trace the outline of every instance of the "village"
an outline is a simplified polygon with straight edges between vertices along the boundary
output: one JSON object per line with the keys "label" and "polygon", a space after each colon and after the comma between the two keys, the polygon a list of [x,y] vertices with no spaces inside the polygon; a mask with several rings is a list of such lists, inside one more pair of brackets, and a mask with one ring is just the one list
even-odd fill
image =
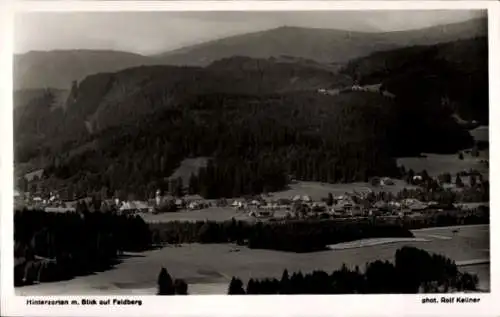
{"label": "village", "polygon": [[[157,190],[154,198],[146,201],[138,200],[122,200],[116,198],[100,200],[90,197],[69,201],[61,199],[59,194],[51,192],[47,195],[33,195],[28,192],[15,191],[15,205],[20,208],[41,209],[47,212],[79,212],[86,210],[93,212],[113,212],[121,214],[134,214],[142,216],[146,222],[154,222],[173,221],[186,219],[191,220],[228,220],[232,218],[252,221],[281,221],[301,219],[347,219],[373,217],[387,217],[391,218],[414,217],[419,218],[438,213],[452,213],[476,211],[488,206],[487,202],[469,201],[465,203],[455,201],[451,203],[429,199],[418,199],[419,195],[429,190],[419,186],[411,185],[401,180],[384,177],[373,179],[365,186],[343,192],[329,193],[323,197],[311,197],[306,191],[287,196],[282,193],[271,193],[237,198],[205,199],[199,195],[189,195],[177,196]],[[453,181],[446,182],[437,178],[431,178],[443,191],[448,193],[470,191],[473,186],[477,187],[479,180],[475,180],[472,185],[465,176]],[[422,175],[414,175],[412,183],[417,184],[422,181]]]}

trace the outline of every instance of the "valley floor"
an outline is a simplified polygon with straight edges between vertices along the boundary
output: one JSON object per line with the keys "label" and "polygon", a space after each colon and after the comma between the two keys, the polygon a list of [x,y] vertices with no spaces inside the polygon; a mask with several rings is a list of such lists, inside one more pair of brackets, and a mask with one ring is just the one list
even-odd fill
{"label": "valley floor", "polygon": [[478,274],[481,290],[490,289],[489,238],[489,225],[477,225],[473,226],[434,228],[413,231],[416,239],[412,241],[393,241],[383,244],[360,243],[355,247],[301,254],[267,250],[254,250],[227,244],[193,244],[165,248],[133,255],[111,270],[67,281],[41,284],[16,288],[16,295],[56,295],[60,294],[73,295],[81,294],[96,295],[114,294],[119,295],[155,295],[157,275],[163,265],[174,278],[181,278],[189,283],[189,294],[225,294],[231,277],[236,276],[246,282],[249,278],[280,277],[285,267],[290,272],[298,271],[307,272],[315,270],[333,271],[344,263],[350,267],[359,266],[362,270],[366,262],[377,260],[392,260],[397,249],[405,245],[418,247],[428,251],[445,255],[455,261],[463,271]]}

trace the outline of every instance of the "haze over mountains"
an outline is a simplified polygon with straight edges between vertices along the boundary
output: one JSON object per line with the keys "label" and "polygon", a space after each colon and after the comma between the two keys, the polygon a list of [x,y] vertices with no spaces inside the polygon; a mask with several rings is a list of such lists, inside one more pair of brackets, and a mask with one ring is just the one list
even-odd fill
{"label": "haze over mountains", "polygon": [[152,56],[145,56],[133,53],[112,51],[76,50],[61,51],[31,52],[15,56],[14,67],[14,85],[15,89],[46,88],[70,89],[72,80],[81,80],[89,75],[102,72],[112,72],[131,67],[145,65],[176,65],[205,66],[217,60],[233,56],[244,56],[256,58],[278,57],[282,55],[308,59],[322,63],[335,64],[344,63],[351,59],[369,55],[374,52],[412,45],[428,45],[487,35],[487,19],[475,19],[469,21],[432,27],[418,30],[378,33],[367,33],[328,29],[320,29],[289,27],[282,27],[266,31],[246,34],[220,39]]}

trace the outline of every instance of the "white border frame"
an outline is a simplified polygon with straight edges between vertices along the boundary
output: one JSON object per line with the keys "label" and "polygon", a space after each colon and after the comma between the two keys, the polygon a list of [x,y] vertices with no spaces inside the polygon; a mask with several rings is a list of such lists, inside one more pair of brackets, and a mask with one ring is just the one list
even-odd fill
{"label": "white border frame", "polygon": [[[15,296],[13,284],[13,218],[12,87],[13,17],[15,12],[30,12],[113,11],[309,11],[334,10],[393,10],[488,9],[489,33],[490,123],[500,121],[499,66],[499,13],[500,3],[495,1],[339,1],[174,1],[167,2],[157,1],[79,1],[30,1],[11,3],[2,1],[0,5],[0,79],[1,143],[3,147],[0,158],[0,181],[2,185],[0,193],[1,213],[1,316],[103,316],[169,315],[182,316],[311,316],[347,315],[366,316],[378,315],[413,316],[440,316],[449,314],[453,316],[491,316],[500,314],[500,307],[495,305],[495,299],[500,298],[499,272],[494,270],[495,265],[491,265],[491,293],[476,295],[481,298],[480,304],[420,304],[423,297],[438,298],[442,296],[410,295],[377,295],[295,296],[233,296],[217,295],[160,297],[154,296],[130,296],[129,299],[142,299],[143,306],[25,306],[26,299],[61,299],[84,298],[76,296],[63,298],[63,296],[29,297]],[[500,263],[498,248],[492,242],[500,238],[496,228],[500,218],[494,211],[499,204],[497,193],[499,188],[495,181],[498,174],[495,135],[498,135],[499,125],[490,124],[490,152],[491,194],[490,254],[492,263]],[[119,298],[119,296],[105,296],[105,298]]]}

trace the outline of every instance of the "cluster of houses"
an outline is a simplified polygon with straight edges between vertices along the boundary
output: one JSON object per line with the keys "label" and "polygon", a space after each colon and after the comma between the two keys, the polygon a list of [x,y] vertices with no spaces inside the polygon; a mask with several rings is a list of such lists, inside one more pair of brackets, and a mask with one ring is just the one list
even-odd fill
{"label": "cluster of houses", "polygon": [[[387,215],[400,216],[417,214],[427,210],[438,210],[444,208],[436,202],[422,202],[415,199],[407,199],[386,202],[382,201],[373,202],[367,199],[367,193],[349,193],[331,198],[331,202],[326,199],[315,201],[309,195],[298,195],[288,198],[275,198],[267,196],[257,196],[235,199],[229,201],[225,199],[213,200],[208,200],[198,195],[186,195],[182,197],[175,197],[171,195],[164,195],[158,190],[154,198],[146,201],[134,200],[121,200],[116,198],[100,201],[98,207],[93,206],[93,200],[88,198],[71,201],[62,201],[57,193],[51,193],[43,197],[14,190],[14,199],[16,206],[38,209],[43,209],[48,212],[59,212],[76,211],[78,202],[85,201],[90,210],[97,210],[104,212],[113,210],[122,213],[130,214],[137,213],[152,213],[191,210],[201,210],[210,207],[231,207],[240,212],[256,218],[273,218],[277,214],[289,218],[316,217],[320,215],[331,217],[359,217],[379,215]],[[385,186],[392,186],[395,182],[390,178],[384,177],[375,179],[376,185]],[[413,180],[416,184],[423,179],[421,175],[414,175]],[[458,210],[461,206],[456,206]]]}
{"label": "cluster of houses", "polygon": [[[211,207],[226,207],[233,208],[236,214],[245,214],[252,218],[261,219],[302,219],[322,217],[335,218],[343,218],[377,216],[417,216],[430,211],[442,211],[450,206],[442,206],[436,202],[423,202],[416,199],[403,199],[399,200],[370,202],[367,198],[367,193],[359,193],[355,192],[333,197],[332,202],[325,198],[321,201],[314,201],[309,195],[296,195],[290,198],[283,198],[275,199],[259,196],[247,198],[235,199],[230,203],[226,199],[212,200],[207,200],[197,195],[185,196],[181,198],[157,195],[154,200],[144,201],[122,201],[116,199],[100,201],[99,212],[113,211],[125,214],[146,213],[153,213],[158,212],[158,207],[166,203],[175,205],[175,210],[181,212],[187,210],[199,210]],[[91,198],[86,198],[82,200],[69,202],[61,202],[55,194],[48,199],[42,199],[38,197],[32,197],[30,208],[43,209],[47,212],[61,212],[76,211],[78,202],[85,201],[90,211],[95,211]],[[455,209],[463,209],[467,207],[456,205]]]}
{"label": "cluster of houses", "polygon": [[[405,216],[420,215],[427,211],[442,211],[450,206],[443,206],[436,202],[423,202],[416,199],[405,199],[387,202],[383,201],[369,202],[366,198],[366,194],[362,193],[347,193],[344,195],[333,197],[333,201],[329,202],[325,200],[321,201],[314,201],[307,195],[303,196],[297,195],[290,199],[281,199],[266,201],[262,199],[241,200],[243,199],[234,200],[231,206],[237,210],[243,210],[247,211],[249,216],[257,218],[280,218],[275,215],[280,214],[282,218],[315,218],[319,216],[344,218],[351,217],[384,216]],[[453,208],[460,208],[460,206],[453,206]]]}
{"label": "cluster of houses", "polygon": [[317,89],[317,92],[324,95],[332,95],[332,96],[347,92],[356,91],[368,92],[379,93],[385,96],[390,98],[394,98],[396,96],[395,95],[385,90],[381,89],[381,84],[366,85],[362,86],[358,84],[353,84],[353,85],[349,87],[330,89],[321,88]]}

